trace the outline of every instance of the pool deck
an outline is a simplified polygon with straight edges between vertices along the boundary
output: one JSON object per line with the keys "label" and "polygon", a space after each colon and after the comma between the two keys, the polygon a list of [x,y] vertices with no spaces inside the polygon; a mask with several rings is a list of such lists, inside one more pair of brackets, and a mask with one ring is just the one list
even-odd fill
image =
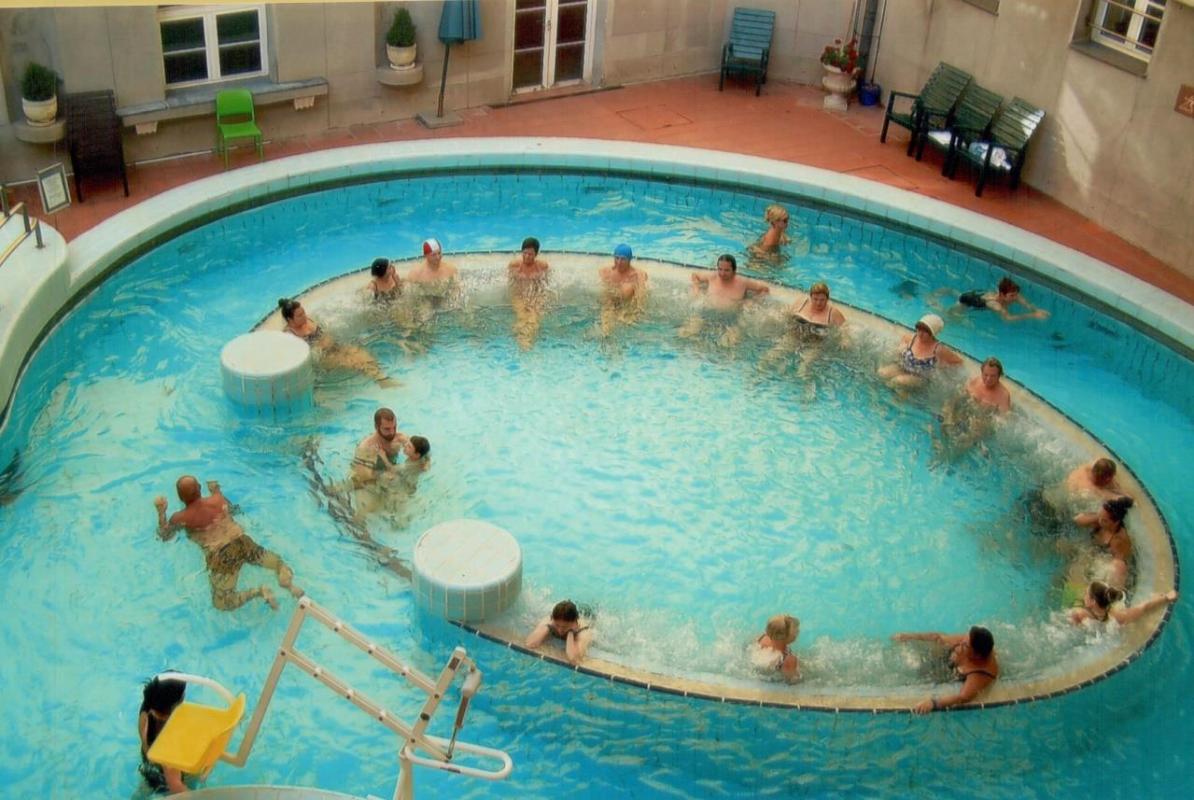
{"label": "pool deck", "polygon": [[[822,168],[900,188],[996,218],[1090,255],[1190,303],[1194,303],[1194,277],[1187,276],[1054,199],[1024,184],[1014,192],[999,182],[988,187],[981,198],[974,197],[974,181],[961,174],[952,182],[940,176],[941,156],[927,152],[922,163],[905,156],[907,132],[894,126],[885,145],[877,140],[883,119],[883,108],[852,104],[845,115],[822,110],[823,91],[812,87],[771,81],[761,97],[735,84],[718,93],[714,75],[701,75],[576,94],[540,96],[501,107],[465,109],[461,125],[434,130],[426,129],[414,119],[358,126],[266,143],[266,160],[350,145],[438,138],[520,136],[589,138],[686,146],[765,157]],[[222,161],[212,153],[129,167],[130,197],[124,198],[119,182],[89,183],[88,200],[45,218],[68,242],[116,213],[169,189],[222,172]],[[41,208],[34,185],[11,188],[13,199],[26,201],[30,208]],[[257,163],[252,148],[233,151],[233,168]]]}

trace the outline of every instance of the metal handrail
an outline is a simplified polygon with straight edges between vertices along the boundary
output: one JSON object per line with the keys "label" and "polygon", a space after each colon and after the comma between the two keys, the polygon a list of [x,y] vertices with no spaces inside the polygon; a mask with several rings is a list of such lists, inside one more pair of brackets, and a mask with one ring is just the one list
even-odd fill
{"label": "metal handrail", "polygon": [[1,268],[9,256],[13,254],[28,237],[33,233],[36,243],[37,250],[45,247],[39,219],[35,218],[31,222],[27,207],[24,202],[19,202],[14,206],[9,208],[8,204],[6,187],[0,186],[0,207],[3,211],[5,223],[19,212],[22,214],[24,231],[0,253],[0,266]]}

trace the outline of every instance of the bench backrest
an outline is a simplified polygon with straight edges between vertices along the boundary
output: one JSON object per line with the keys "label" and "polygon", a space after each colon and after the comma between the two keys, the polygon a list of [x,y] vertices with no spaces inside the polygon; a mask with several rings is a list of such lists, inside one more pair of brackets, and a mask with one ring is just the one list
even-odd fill
{"label": "bench backrest", "polygon": [[1026,147],[1029,141],[1043,120],[1045,114],[1043,110],[1016,96],[995,122],[992,128],[992,139],[998,144],[1007,148],[1020,150]]}
{"label": "bench backrest", "polygon": [[775,12],[771,11],[738,7],[734,11],[729,41],[732,46],[735,56],[746,57],[753,55],[760,55],[765,51],[769,50],[774,26]]}
{"label": "bench backrest", "polygon": [[945,113],[952,111],[965,90],[972,83],[972,76],[968,73],[944,62],[940,62],[925,84],[918,98],[919,104],[924,108]]}
{"label": "bench backrest", "polygon": [[963,94],[956,108],[952,124],[957,127],[985,136],[1003,100],[1003,96],[972,82]]}

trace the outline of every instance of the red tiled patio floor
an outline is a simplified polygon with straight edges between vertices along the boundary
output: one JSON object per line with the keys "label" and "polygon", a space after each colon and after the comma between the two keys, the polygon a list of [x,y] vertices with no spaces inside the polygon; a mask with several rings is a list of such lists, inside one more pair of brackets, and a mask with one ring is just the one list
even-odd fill
{"label": "red tiled patio floor", "polygon": [[[1050,197],[1024,185],[1013,193],[1001,184],[991,185],[980,199],[974,196],[972,179],[945,180],[940,174],[940,156],[928,155],[919,163],[905,156],[906,132],[895,128],[884,145],[877,140],[883,117],[882,108],[853,105],[845,115],[823,112],[820,89],[771,81],[760,98],[744,86],[730,85],[719,94],[714,76],[696,76],[463,112],[462,125],[428,131],[414,120],[353,126],[316,135],[266,142],[267,159],[370,142],[456,137],[513,136],[569,136],[689,146],[766,157],[833,170],[901,188],[997,218],[1097,258],[1194,304],[1194,280]],[[129,170],[131,197],[124,198],[118,184],[92,188],[86,201],[46,219],[69,240],[115,213],[172,187],[222,171],[220,160],[213,155],[135,166]],[[233,152],[234,167],[256,163],[251,148]],[[34,187],[18,187],[13,194],[39,208]]]}

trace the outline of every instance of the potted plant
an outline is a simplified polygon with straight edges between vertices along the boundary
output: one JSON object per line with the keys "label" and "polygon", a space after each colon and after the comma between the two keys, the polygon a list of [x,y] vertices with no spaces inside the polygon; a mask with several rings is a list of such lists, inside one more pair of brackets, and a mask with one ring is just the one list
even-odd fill
{"label": "potted plant", "polygon": [[403,7],[399,7],[395,13],[392,23],[386,35],[387,54],[391,67],[395,69],[408,69],[413,65],[416,57],[415,27],[409,11]]}
{"label": "potted plant", "polygon": [[52,70],[35,62],[30,62],[26,68],[21,81],[23,110],[29,125],[42,127],[53,124],[57,116],[57,74]]}
{"label": "potted plant", "polygon": [[846,43],[838,37],[831,45],[826,46],[820,58],[823,69],[822,85],[829,92],[824,101],[825,109],[845,111],[847,107],[847,97],[854,88],[858,73],[858,62],[857,39],[852,39]]}

